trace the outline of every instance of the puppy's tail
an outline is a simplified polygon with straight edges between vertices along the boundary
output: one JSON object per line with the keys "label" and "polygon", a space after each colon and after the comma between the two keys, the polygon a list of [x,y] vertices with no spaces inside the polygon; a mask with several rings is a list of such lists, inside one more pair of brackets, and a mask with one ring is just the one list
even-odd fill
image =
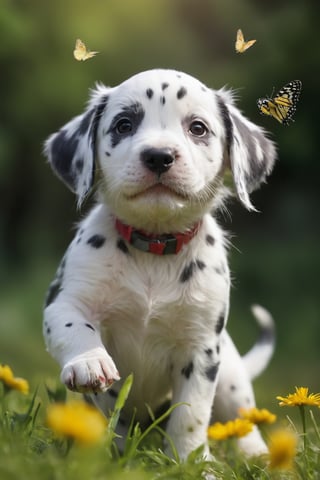
{"label": "puppy's tail", "polygon": [[260,333],[257,341],[253,346],[242,358],[246,369],[251,380],[252,380],[262,373],[267,366],[273,354],[275,346],[275,328],[274,321],[270,313],[260,305],[252,305],[251,310],[260,328]]}

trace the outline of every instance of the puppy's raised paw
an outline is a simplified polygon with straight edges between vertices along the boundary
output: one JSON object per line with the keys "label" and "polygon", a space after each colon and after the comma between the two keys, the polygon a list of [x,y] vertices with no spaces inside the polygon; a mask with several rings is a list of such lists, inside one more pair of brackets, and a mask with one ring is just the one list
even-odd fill
{"label": "puppy's raised paw", "polygon": [[70,390],[80,392],[89,392],[93,393],[106,391],[114,382],[120,379],[120,377],[116,367],[112,359],[103,348],[97,348],[72,358],[64,365],[61,374],[61,380]]}

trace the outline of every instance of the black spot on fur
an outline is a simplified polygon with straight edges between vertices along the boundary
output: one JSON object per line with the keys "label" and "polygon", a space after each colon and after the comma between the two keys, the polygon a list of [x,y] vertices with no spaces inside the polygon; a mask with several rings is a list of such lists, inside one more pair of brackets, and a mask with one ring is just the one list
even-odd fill
{"label": "black spot on fur", "polygon": [[110,157],[111,155],[112,154],[108,151],[106,151],[105,154],[106,156]]}
{"label": "black spot on fur", "polygon": [[164,82],[164,84],[163,82],[161,86],[162,90],[166,90],[164,89],[168,88],[169,84],[167,82]]}
{"label": "black spot on fur", "polygon": [[198,259],[197,258],[196,263],[197,267],[201,270],[203,270],[206,266],[206,264],[202,261]]}
{"label": "black spot on fur", "polygon": [[[91,147],[93,155],[93,158],[95,158],[96,152],[96,144],[97,130],[99,125],[100,119],[103,113],[106,108],[108,100],[108,95],[104,95],[102,98],[100,103],[95,107],[95,111],[91,126],[89,135],[91,143]],[[93,162],[92,169],[92,173],[89,187],[90,187],[92,183],[94,178],[95,168],[95,162]]]}
{"label": "black spot on fur", "polygon": [[213,246],[215,242],[215,241],[214,237],[208,234],[207,236],[206,234],[206,243],[211,246]]}
{"label": "black spot on fur", "polygon": [[273,325],[269,327],[266,327],[262,329],[260,333],[258,338],[258,342],[260,345],[272,343],[274,342],[275,334]]}
{"label": "black spot on fur", "polygon": [[96,234],[92,236],[87,240],[87,244],[88,244],[97,249],[102,247],[104,244],[106,240],[106,239],[103,235],[97,234]]}
{"label": "black spot on fur", "polygon": [[232,144],[233,138],[233,126],[229,113],[228,109],[223,100],[219,97],[216,99],[218,100],[218,104],[222,118],[224,124],[225,130],[226,141],[226,145],[228,156],[230,153],[230,149]]}
{"label": "black spot on fur", "polygon": [[146,94],[149,99],[150,99],[152,98],[154,93],[152,89],[150,88],[149,87],[146,91]]}
{"label": "black spot on fur", "polygon": [[51,334],[51,329],[49,326],[46,330],[46,334],[49,335]]}
{"label": "black spot on fur", "polygon": [[117,241],[117,248],[125,254],[129,254],[129,250],[124,240],[120,238]]}
{"label": "black spot on fur", "polygon": [[179,99],[179,100],[183,98],[187,93],[187,91],[185,87],[182,87],[178,90],[177,95],[177,99]]}
{"label": "black spot on fur", "polygon": [[166,99],[163,95],[162,97],[161,95],[160,100],[161,105],[165,105],[166,101]]}
{"label": "black spot on fur", "polygon": [[76,244],[79,244],[82,240],[82,238],[84,231],[85,230],[81,229],[80,230],[77,235],[76,238]]}
{"label": "black spot on fur", "polygon": [[94,331],[95,331],[95,329],[91,324],[87,323],[86,322],[85,326],[90,329]]}
{"label": "black spot on fur", "polygon": [[216,324],[215,328],[215,332],[218,334],[220,334],[224,326],[225,320],[225,312],[223,311],[220,315]]}
{"label": "black spot on fur", "polygon": [[206,264],[202,261],[198,259],[195,261],[190,262],[187,266],[185,266],[180,276],[180,282],[183,283],[187,282],[193,275],[197,267],[199,270],[203,270],[206,266]]}
{"label": "black spot on fur", "polygon": [[61,262],[57,270],[56,276],[50,285],[46,296],[45,303],[45,307],[47,307],[52,303],[53,303],[59,294],[63,289],[62,285],[65,267],[66,265],[66,257],[64,257]]}
{"label": "black spot on fur", "polygon": [[81,158],[77,158],[79,159],[76,159],[75,164],[75,168],[78,174],[81,174],[83,170],[84,162],[85,161]]}
{"label": "black spot on fur", "polygon": [[209,348],[205,350],[206,355],[209,357],[211,357],[213,353],[213,350],[210,348]]}
{"label": "black spot on fur", "polygon": [[221,267],[214,267],[214,271],[219,275],[223,275],[223,272]]}
{"label": "black spot on fur", "polygon": [[74,324],[72,322],[70,322],[66,324],[65,323],[65,327],[70,327]]}
{"label": "black spot on fur", "polygon": [[216,347],[216,352],[219,356],[220,352],[220,347],[219,343]]}
{"label": "black spot on fur", "polygon": [[52,282],[47,293],[47,295],[45,301],[45,307],[47,307],[52,303],[53,303],[58,296],[61,291],[62,291],[62,287],[61,283],[57,278],[56,280]]}
{"label": "black spot on fur", "polygon": [[209,381],[214,382],[216,378],[218,371],[219,367],[219,363],[209,366],[205,371],[205,374]]}
{"label": "black spot on fur", "polygon": [[84,115],[81,121],[79,128],[79,132],[82,136],[83,135],[88,131],[92,117],[92,116],[94,112],[94,108],[92,108]]}
{"label": "black spot on fur", "polygon": [[71,136],[67,136],[67,131],[62,129],[55,137],[51,144],[51,162],[54,169],[63,180],[74,190],[76,189],[76,176],[72,169],[72,163],[78,144],[79,140],[79,136],[77,132]]}
{"label": "black spot on fur", "polygon": [[187,378],[185,379],[189,379],[191,374],[192,374],[194,367],[192,360],[189,364],[182,368],[181,373],[183,375]]}
{"label": "black spot on fur", "polygon": [[232,384],[231,386],[230,384],[230,390],[232,391],[236,391],[236,386]]}
{"label": "black spot on fur", "polygon": [[192,276],[194,272],[195,268],[196,265],[194,261],[192,261],[186,266],[184,268],[180,277],[180,282],[184,283],[188,281]]}

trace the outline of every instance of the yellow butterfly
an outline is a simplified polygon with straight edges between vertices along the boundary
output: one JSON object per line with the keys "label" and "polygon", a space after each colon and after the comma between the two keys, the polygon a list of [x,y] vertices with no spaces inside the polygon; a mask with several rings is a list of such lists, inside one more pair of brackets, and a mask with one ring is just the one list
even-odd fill
{"label": "yellow butterfly", "polygon": [[271,116],[284,125],[289,125],[296,110],[296,106],[299,100],[302,87],[302,82],[299,80],[293,80],[281,88],[275,95],[271,95],[271,97],[259,98],[256,102],[261,114]]}
{"label": "yellow butterfly", "polygon": [[84,43],[79,39],[76,40],[75,48],[73,52],[74,58],[79,61],[84,61],[91,58],[100,52],[94,51],[92,51],[88,50]]}
{"label": "yellow butterfly", "polygon": [[241,29],[238,29],[237,34],[235,45],[235,49],[237,53],[243,53],[255,43],[256,42],[255,38],[254,40],[250,40],[246,42],[244,39],[244,37]]}

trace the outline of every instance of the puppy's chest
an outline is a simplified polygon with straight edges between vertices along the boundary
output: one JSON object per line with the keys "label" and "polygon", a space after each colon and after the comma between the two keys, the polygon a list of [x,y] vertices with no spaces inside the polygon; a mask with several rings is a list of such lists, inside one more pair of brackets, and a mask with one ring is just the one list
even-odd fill
{"label": "puppy's chest", "polygon": [[214,321],[215,315],[227,301],[229,290],[229,279],[228,272],[221,258],[217,259],[215,255],[206,254],[201,257],[191,255],[180,258],[175,256],[170,258],[156,257],[151,254],[145,254],[140,258],[139,253],[134,257],[129,257],[124,260],[117,262],[117,257],[114,257],[114,265],[112,277],[106,276],[99,289],[101,293],[98,297],[103,300],[99,303],[99,320],[103,329],[112,330],[113,334],[118,331],[133,331],[142,336],[155,335],[175,338],[186,335],[181,333],[187,331],[192,335],[190,326],[202,319],[204,327],[210,328],[210,321]]}

